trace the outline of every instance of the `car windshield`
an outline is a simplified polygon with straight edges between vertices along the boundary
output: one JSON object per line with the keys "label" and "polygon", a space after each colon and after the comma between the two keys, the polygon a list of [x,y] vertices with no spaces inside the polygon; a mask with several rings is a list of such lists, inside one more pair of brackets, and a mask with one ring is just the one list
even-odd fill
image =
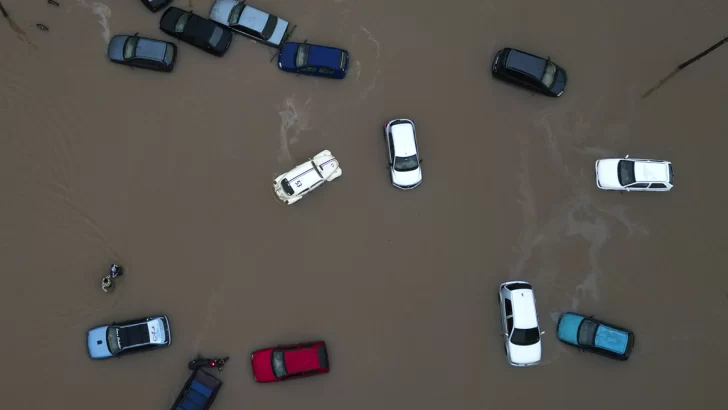
{"label": "car windshield", "polygon": [[191,13],[186,13],[180,17],[175,26],[175,32],[179,33],[183,33],[186,25],[191,15]]}
{"label": "car windshield", "polygon": [[405,157],[395,157],[394,168],[396,171],[403,172],[411,171],[416,169],[420,166],[416,155]]}
{"label": "car windshield", "polygon": [[540,340],[540,333],[538,328],[522,329],[516,328],[513,332],[510,339],[511,343],[518,345],[525,346],[532,345],[536,343]]}
{"label": "car windshield", "polygon": [[261,34],[263,39],[269,40],[272,35],[277,25],[278,19],[277,17],[270,15]]}
{"label": "car windshield", "polygon": [[618,164],[618,177],[619,183],[623,186],[625,186],[636,182],[634,167],[634,162],[627,160],[620,160]]}
{"label": "car windshield", "polygon": [[139,37],[132,36],[128,38],[124,45],[123,58],[126,60],[133,58],[135,55],[135,53],[139,39]]}
{"label": "car windshield", "polygon": [[274,374],[277,378],[285,377],[287,373],[285,365],[284,356],[284,352],[280,351],[274,351],[272,355],[272,366]]}
{"label": "car windshield", "polygon": [[122,350],[120,343],[120,339],[118,335],[119,328],[115,326],[109,326],[107,330],[107,345],[109,350],[111,354],[115,354]]}
{"label": "car windshield", "polygon": [[296,57],[296,62],[295,60],[296,67],[302,67],[306,65],[307,63],[309,53],[310,45],[306,44],[300,44],[297,50]]}
{"label": "car windshield", "polygon": [[599,325],[593,321],[585,319],[580,326],[578,332],[578,344],[582,346],[592,346],[595,339],[596,332]]}
{"label": "car windshield", "polygon": [[242,12],[245,6],[246,6],[244,2],[240,2],[235,6],[231,12],[229,19],[229,25],[234,25],[238,24]]}
{"label": "car windshield", "polygon": [[213,31],[212,35],[210,36],[209,43],[210,45],[215,46],[219,43],[222,37],[223,33],[222,27],[216,26]]}
{"label": "car windshield", "polygon": [[557,69],[556,65],[551,62],[552,61],[547,61],[544,73],[541,80],[544,85],[548,88],[550,88],[554,82],[555,76]]}
{"label": "car windshield", "polygon": [[281,185],[284,191],[287,195],[293,195],[294,193],[294,191],[289,182],[286,178],[281,181]]}

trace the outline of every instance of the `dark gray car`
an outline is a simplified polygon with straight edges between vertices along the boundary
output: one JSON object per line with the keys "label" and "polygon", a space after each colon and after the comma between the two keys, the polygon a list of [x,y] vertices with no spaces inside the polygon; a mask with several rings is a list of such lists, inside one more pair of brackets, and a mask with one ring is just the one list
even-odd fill
{"label": "dark gray car", "polygon": [[512,48],[505,48],[498,52],[494,59],[492,67],[492,75],[497,78],[552,97],[558,97],[562,95],[565,89],[567,78],[566,71],[548,58],[546,59]]}
{"label": "dark gray car", "polygon": [[112,38],[108,47],[108,57],[113,62],[130,66],[168,72],[172,71],[176,60],[177,52],[177,46],[171,43],[137,36],[117,35]]}

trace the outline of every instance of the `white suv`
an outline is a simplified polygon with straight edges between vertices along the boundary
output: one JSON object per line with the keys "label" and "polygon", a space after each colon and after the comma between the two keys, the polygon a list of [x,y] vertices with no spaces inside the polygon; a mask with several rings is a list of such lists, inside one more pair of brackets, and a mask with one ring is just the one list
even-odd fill
{"label": "white suv", "polygon": [[541,359],[541,335],[546,332],[540,331],[536,309],[534,293],[530,284],[524,281],[509,281],[501,284],[499,288],[499,298],[505,347],[509,363],[514,366],[530,366],[538,364]]}
{"label": "white suv", "polygon": [[330,151],[324,150],[308,161],[277,177],[273,183],[273,189],[278,198],[284,203],[288,205],[292,204],[298,201],[306,194],[318,187],[326,181],[331,181],[342,175],[342,171],[336,158],[332,156]]}
{"label": "white suv", "polygon": [[385,125],[384,131],[388,149],[389,159],[389,166],[391,173],[392,184],[396,187],[405,190],[412,189],[420,185],[422,181],[421,159],[419,155],[416,136],[415,126],[412,120],[406,119],[396,119],[388,122]]}
{"label": "white suv", "polygon": [[595,164],[596,183],[599,188],[605,190],[634,191],[650,191],[663,192],[672,190],[674,177],[672,164],[668,161],[645,159],[630,159],[628,155],[623,158],[597,160]]}

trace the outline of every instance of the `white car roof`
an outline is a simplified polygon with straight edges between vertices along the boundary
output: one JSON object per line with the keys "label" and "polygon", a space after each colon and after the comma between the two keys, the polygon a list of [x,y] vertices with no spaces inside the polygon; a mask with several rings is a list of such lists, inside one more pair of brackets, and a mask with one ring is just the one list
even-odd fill
{"label": "white car roof", "polygon": [[653,162],[649,161],[635,160],[634,169],[636,182],[669,182],[669,169],[667,164],[663,162]]}
{"label": "white car roof", "polygon": [[411,123],[402,123],[391,126],[391,133],[396,155],[402,157],[410,156],[416,154],[416,149],[414,129]]}
{"label": "white car roof", "polygon": [[262,32],[269,18],[269,14],[265,12],[255,8],[249,5],[246,5],[243,10],[239,19],[238,24],[247,27],[260,33]]}
{"label": "white car roof", "polygon": [[[294,195],[298,194],[302,191],[310,187],[322,179],[319,175],[312,162],[308,160],[307,162],[298,166],[287,173],[285,177],[294,191]],[[302,183],[298,186],[297,182]]]}
{"label": "white car roof", "polygon": [[513,308],[514,324],[515,328],[524,329],[528,329],[538,327],[538,323],[535,303],[535,299],[533,291],[528,289],[519,289],[511,292],[511,300]]}

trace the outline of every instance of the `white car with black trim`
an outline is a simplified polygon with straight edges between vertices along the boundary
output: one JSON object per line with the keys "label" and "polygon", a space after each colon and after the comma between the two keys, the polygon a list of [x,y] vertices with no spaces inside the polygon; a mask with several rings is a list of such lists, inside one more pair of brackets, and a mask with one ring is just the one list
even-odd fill
{"label": "white car with black trim", "polygon": [[408,119],[394,119],[386,123],[384,128],[385,140],[387,145],[389,162],[388,167],[390,170],[392,183],[395,187],[406,190],[415,188],[422,183],[422,171],[421,166],[422,160],[419,154],[415,126],[414,122]]}
{"label": "white car with black trim", "polygon": [[332,181],[342,175],[342,171],[337,160],[329,150],[324,150],[306,162],[279,176],[273,182],[273,189],[277,197],[285,204],[290,205],[302,199],[302,197],[328,181]]}
{"label": "white car with black trim", "polygon": [[105,359],[113,357],[119,357],[123,355],[162,348],[167,347],[171,344],[171,334],[167,315],[161,315],[97,327],[88,331],[87,336],[87,345],[89,354],[92,359]]}
{"label": "white car with black trim", "polygon": [[674,177],[672,165],[670,161],[646,159],[632,159],[628,155],[623,158],[598,159],[595,164],[596,183],[598,188],[605,190],[632,191],[646,191],[663,192],[672,190]]}
{"label": "white car with black trim", "polygon": [[287,31],[289,25],[288,21],[246,4],[245,0],[216,0],[213,4],[210,14],[210,20],[214,21],[233,30],[238,33],[269,46],[277,48],[281,46]]}
{"label": "white car with black trim", "polygon": [[502,320],[503,335],[508,362],[512,365],[521,367],[537,365],[540,361],[542,353],[541,337],[545,332],[540,331],[534,293],[531,285],[524,281],[511,281],[500,284],[498,295]]}

